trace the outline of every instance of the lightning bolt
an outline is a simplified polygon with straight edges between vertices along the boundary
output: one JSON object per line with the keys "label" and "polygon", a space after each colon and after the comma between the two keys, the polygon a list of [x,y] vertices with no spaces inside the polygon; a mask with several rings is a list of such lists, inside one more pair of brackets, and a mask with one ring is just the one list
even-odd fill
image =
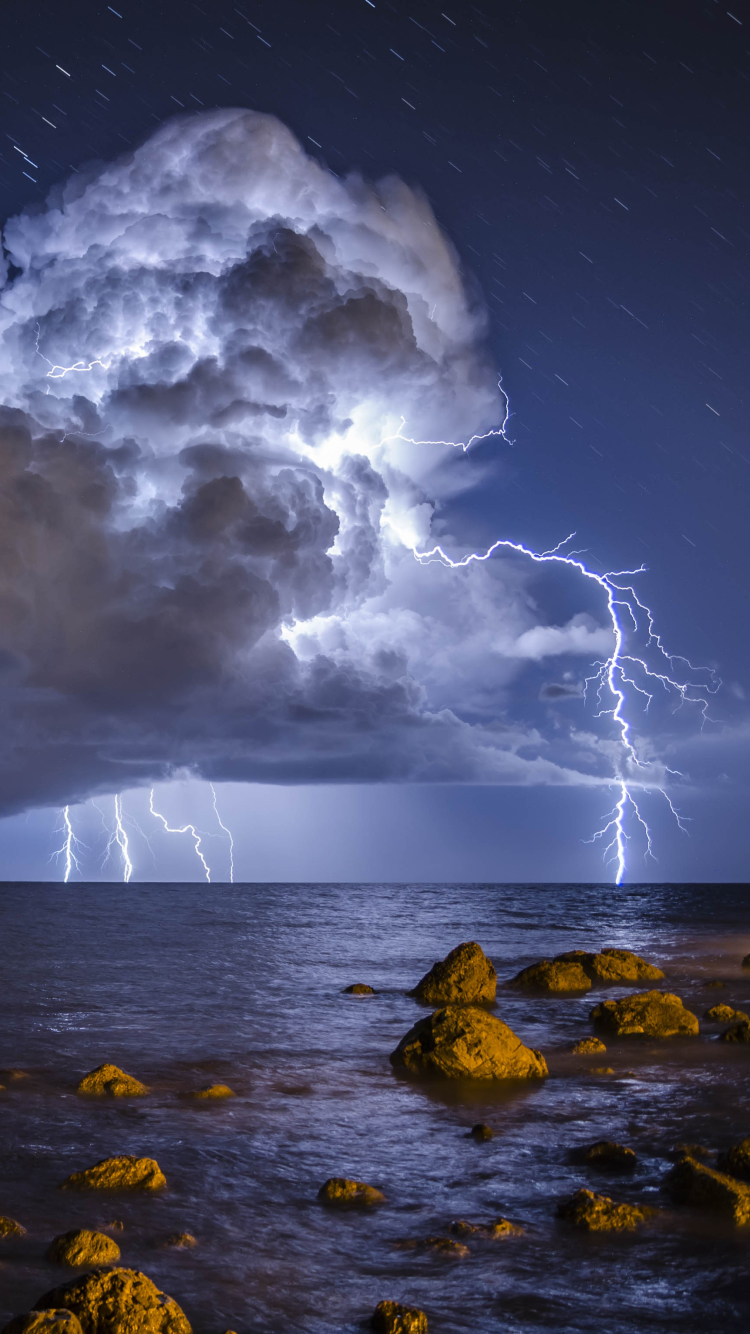
{"label": "lightning bolt", "polygon": [[61,847],[50,854],[50,860],[64,857],[64,883],[68,883],[70,875],[74,868],[80,874],[81,865],[76,854],[76,849],[85,847],[84,843],[77,839],[73,831],[67,804],[60,813],[62,823],[56,826],[56,831],[62,830],[65,836]]}
{"label": "lightning bolt", "polygon": [[150,808],[151,814],[162,822],[166,831],[175,834],[190,833],[194,841],[195,851],[204,869],[207,881],[211,883],[210,869],[201,851],[201,836],[192,824],[186,824],[179,828],[173,828],[169,826],[166,819],[154,807],[153,803],[154,789],[150,790]]}
{"label": "lightning bolt", "polygon": [[502,379],[498,379],[498,387],[503,398],[504,406],[504,412],[502,421],[500,425],[492,428],[486,432],[472,435],[468,440],[464,442],[445,440],[418,440],[402,434],[406,419],[401,416],[399,430],[393,434],[382,438],[380,444],[393,440],[400,440],[406,443],[417,445],[439,445],[461,449],[465,454],[474,443],[494,438],[501,438],[507,444],[513,447],[514,443],[507,435],[506,430],[510,417],[510,407],[509,398],[502,384]]}
{"label": "lightning bolt", "polygon": [[87,364],[81,359],[72,365],[66,367],[53,364],[41,351],[39,346],[41,330],[37,321],[35,343],[36,353],[52,368],[46,373],[48,378],[61,379],[71,372],[90,372],[94,366],[99,366],[108,371],[110,363],[106,364],[98,358]]}
{"label": "lightning bolt", "polygon": [[234,866],[233,853],[234,845],[232,833],[223,823],[218,809],[216,792],[213,783],[209,783],[213,799],[213,806],[220,828],[227,834],[229,841],[230,871],[230,883],[234,883]]}
{"label": "lightning bolt", "polygon": [[115,832],[114,836],[120,848],[123,862],[123,883],[128,883],[132,877],[133,867],[129,854],[129,847],[128,836],[123,824],[122,809],[122,797],[119,793],[114,799],[115,817]]}

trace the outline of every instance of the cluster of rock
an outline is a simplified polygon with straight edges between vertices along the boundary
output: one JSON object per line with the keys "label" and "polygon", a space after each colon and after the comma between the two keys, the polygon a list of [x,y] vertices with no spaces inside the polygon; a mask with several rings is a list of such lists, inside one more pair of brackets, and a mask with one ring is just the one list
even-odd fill
{"label": "cluster of rock", "polygon": [[191,1325],[177,1303],[162,1291],[144,1274],[136,1270],[123,1268],[97,1268],[45,1294],[36,1304],[35,1311],[15,1318],[6,1326],[1,1334],[137,1334],[192,1334]]}
{"label": "cluster of rock", "polygon": [[568,951],[549,960],[541,960],[521,970],[508,984],[512,987],[550,993],[585,992],[595,985],[629,985],[662,980],[664,973],[633,952],[614,948],[606,948],[594,953],[578,950]]}

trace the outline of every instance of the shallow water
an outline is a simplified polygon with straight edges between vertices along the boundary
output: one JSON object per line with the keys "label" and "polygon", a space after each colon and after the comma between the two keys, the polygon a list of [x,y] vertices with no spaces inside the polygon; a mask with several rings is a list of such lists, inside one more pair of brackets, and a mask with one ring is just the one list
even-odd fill
{"label": "shallow water", "polygon": [[[588,1034],[592,1000],[535,998],[499,991],[497,1013],[549,1060],[550,1078],[520,1088],[418,1085],[394,1077],[387,1055],[423,1010],[403,992],[458,941],[478,939],[504,979],[535,959],[578,947],[631,947],[666,969],[666,983],[699,1015],[718,1000],[750,1008],[750,977],[738,965],[750,948],[750,897],[745,886],[370,885],[122,886],[6,885],[0,889],[0,1066],[27,1071],[27,1079],[0,1078],[0,1209],[28,1228],[25,1239],[0,1241],[0,1317],[7,1320],[70,1275],[43,1257],[51,1238],[64,1230],[121,1220],[122,1263],[143,1269],[184,1307],[197,1334],[355,1334],[385,1296],[424,1307],[432,1334],[532,1331],[745,1331],[750,1317],[750,1234],[688,1210],[671,1210],[659,1189],[675,1142],[697,1141],[719,1150],[750,1132],[750,1049],[715,1043],[716,1026],[705,1025],[700,1039],[610,1044],[606,1058],[574,1058],[565,1051],[571,1040]],[[632,1236],[579,1236],[554,1219],[556,1201],[581,1185],[662,1208],[657,1223]],[[69,1173],[118,1152],[153,1156],[167,1175],[168,1189],[154,1198],[63,1193],[56,1188]],[[456,1260],[397,1249],[398,1241],[444,1233],[452,1219],[488,1220],[503,1214],[524,1225],[524,1237],[473,1245],[468,1259]],[[353,1176],[382,1188],[388,1203],[374,1213],[341,1215],[317,1204],[317,1188],[330,1175]],[[75,1095],[81,1075],[110,1060],[150,1085],[148,1098],[98,1101]],[[638,1153],[638,1170],[625,1179],[569,1163],[569,1149],[603,1137],[629,1143]],[[196,1104],[183,1095],[217,1080],[228,1083],[239,1096],[219,1104]],[[199,1239],[193,1251],[162,1250],[165,1237],[187,1230]],[[466,1132],[480,1118],[497,1131],[493,1141],[476,1145]],[[373,985],[379,994],[359,1000],[340,993],[355,980]],[[615,1076],[589,1073],[606,1059]]]}

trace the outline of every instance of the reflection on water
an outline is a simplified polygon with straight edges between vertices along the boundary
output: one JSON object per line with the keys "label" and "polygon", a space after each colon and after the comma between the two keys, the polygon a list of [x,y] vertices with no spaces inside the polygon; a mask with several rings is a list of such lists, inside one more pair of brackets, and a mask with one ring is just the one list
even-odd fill
{"label": "reflection on water", "polygon": [[[460,940],[479,939],[504,979],[535,959],[576,947],[631,947],[665,968],[668,983],[699,1016],[717,1000],[750,1007],[750,979],[738,965],[750,948],[750,904],[745,887],[422,885],[299,885],[275,886],[7,886],[0,890],[1,1067],[23,1069],[30,1077],[1,1079],[0,1209],[28,1227],[27,1237],[0,1243],[0,1317],[24,1310],[65,1275],[42,1257],[54,1234],[121,1220],[122,1263],[143,1269],[182,1304],[198,1334],[354,1334],[384,1296],[420,1305],[429,1313],[431,1334],[465,1331],[744,1331],[750,1315],[750,1232],[667,1207],[660,1188],[675,1143],[688,1140],[721,1149],[750,1131],[750,1051],[717,1044],[709,1026],[700,1040],[611,1044],[605,1058],[615,1075],[589,1073],[601,1060],[571,1057],[565,1046],[587,1033],[591,998],[546,999],[499,991],[497,1011],[526,1042],[546,1053],[551,1078],[521,1088],[419,1085],[394,1077],[387,1056],[421,1011],[403,992]],[[554,1221],[555,1203],[580,1185],[663,1207],[657,1224],[632,1237],[577,1236]],[[156,1157],[170,1188],[154,1198],[76,1196],[56,1190],[67,1174],[117,1152]],[[500,1214],[524,1224],[525,1236],[500,1242],[470,1242],[471,1256],[461,1260],[398,1248],[397,1242],[443,1233],[453,1218],[487,1220]],[[317,1187],[332,1174],[354,1176],[384,1190],[388,1203],[373,1214],[339,1216],[316,1203]],[[73,1090],[82,1073],[111,1060],[150,1086],[149,1098],[122,1102],[81,1100]],[[625,1178],[570,1163],[569,1149],[603,1137],[629,1143],[638,1153],[638,1169]],[[228,1083],[239,1096],[223,1103],[194,1103],[184,1095],[211,1082]],[[194,1251],[164,1250],[165,1238],[189,1230],[199,1239]],[[477,1145],[466,1133],[478,1119],[492,1124],[496,1138]],[[341,988],[359,980],[377,988],[375,997],[341,996]]]}

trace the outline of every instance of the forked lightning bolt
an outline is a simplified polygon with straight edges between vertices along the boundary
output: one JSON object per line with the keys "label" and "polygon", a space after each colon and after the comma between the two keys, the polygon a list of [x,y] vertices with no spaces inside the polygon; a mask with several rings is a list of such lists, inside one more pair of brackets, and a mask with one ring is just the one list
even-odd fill
{"label": "forked lightning bolt", "polygon": [[62,823],[56,827],[63,832],[65,836],[62,845],[50,855],[50,859],[64,857],[64,883],[68,883],[70,875],[73,869],[80,873],[81,865],[76,854],[76,849],[85,846],[76,837],[73,832],[69,811],[67,804],[60,812]]}
{"label": "forked lightning bolt", "polygon": [[56,379],[61,379],[71,372],[90,372],[94,366],[99,366],[105,370],[109,370],[109,364],[105,364],[102,360],[96,359],[88,363],[80,360],[70,366],[60,366],[52,363],[41,351],[39,346],[40,334],[40,327],[37,322],[35,344],[37,353],[51,368],[47,373],[47,378]]}
{"label": "forked lightning bolt", "polygon": [[154,789],[150,790],[150,808],[151,814],[162,822],[166,831],[175,834],[190,833],[194,841],[195,852],[203,867],[208,883],[211,883],[210,869],[201,850],[201,842],[202,836],[198,833],[193,825],[188,823],[179,828],[173,828],[169,826],[167,820],[154,807],[153,803]]}
{"label": "forked lightning bolt", "polygon": [[234,862],[233,857],[234,845],[232,833],[223,823],[218,809],[216,792],[213,783],[210,783],[214,809],[220,828],[227,834],[229,841],[230,875],[230,883],[233,884],[234,874]]}

